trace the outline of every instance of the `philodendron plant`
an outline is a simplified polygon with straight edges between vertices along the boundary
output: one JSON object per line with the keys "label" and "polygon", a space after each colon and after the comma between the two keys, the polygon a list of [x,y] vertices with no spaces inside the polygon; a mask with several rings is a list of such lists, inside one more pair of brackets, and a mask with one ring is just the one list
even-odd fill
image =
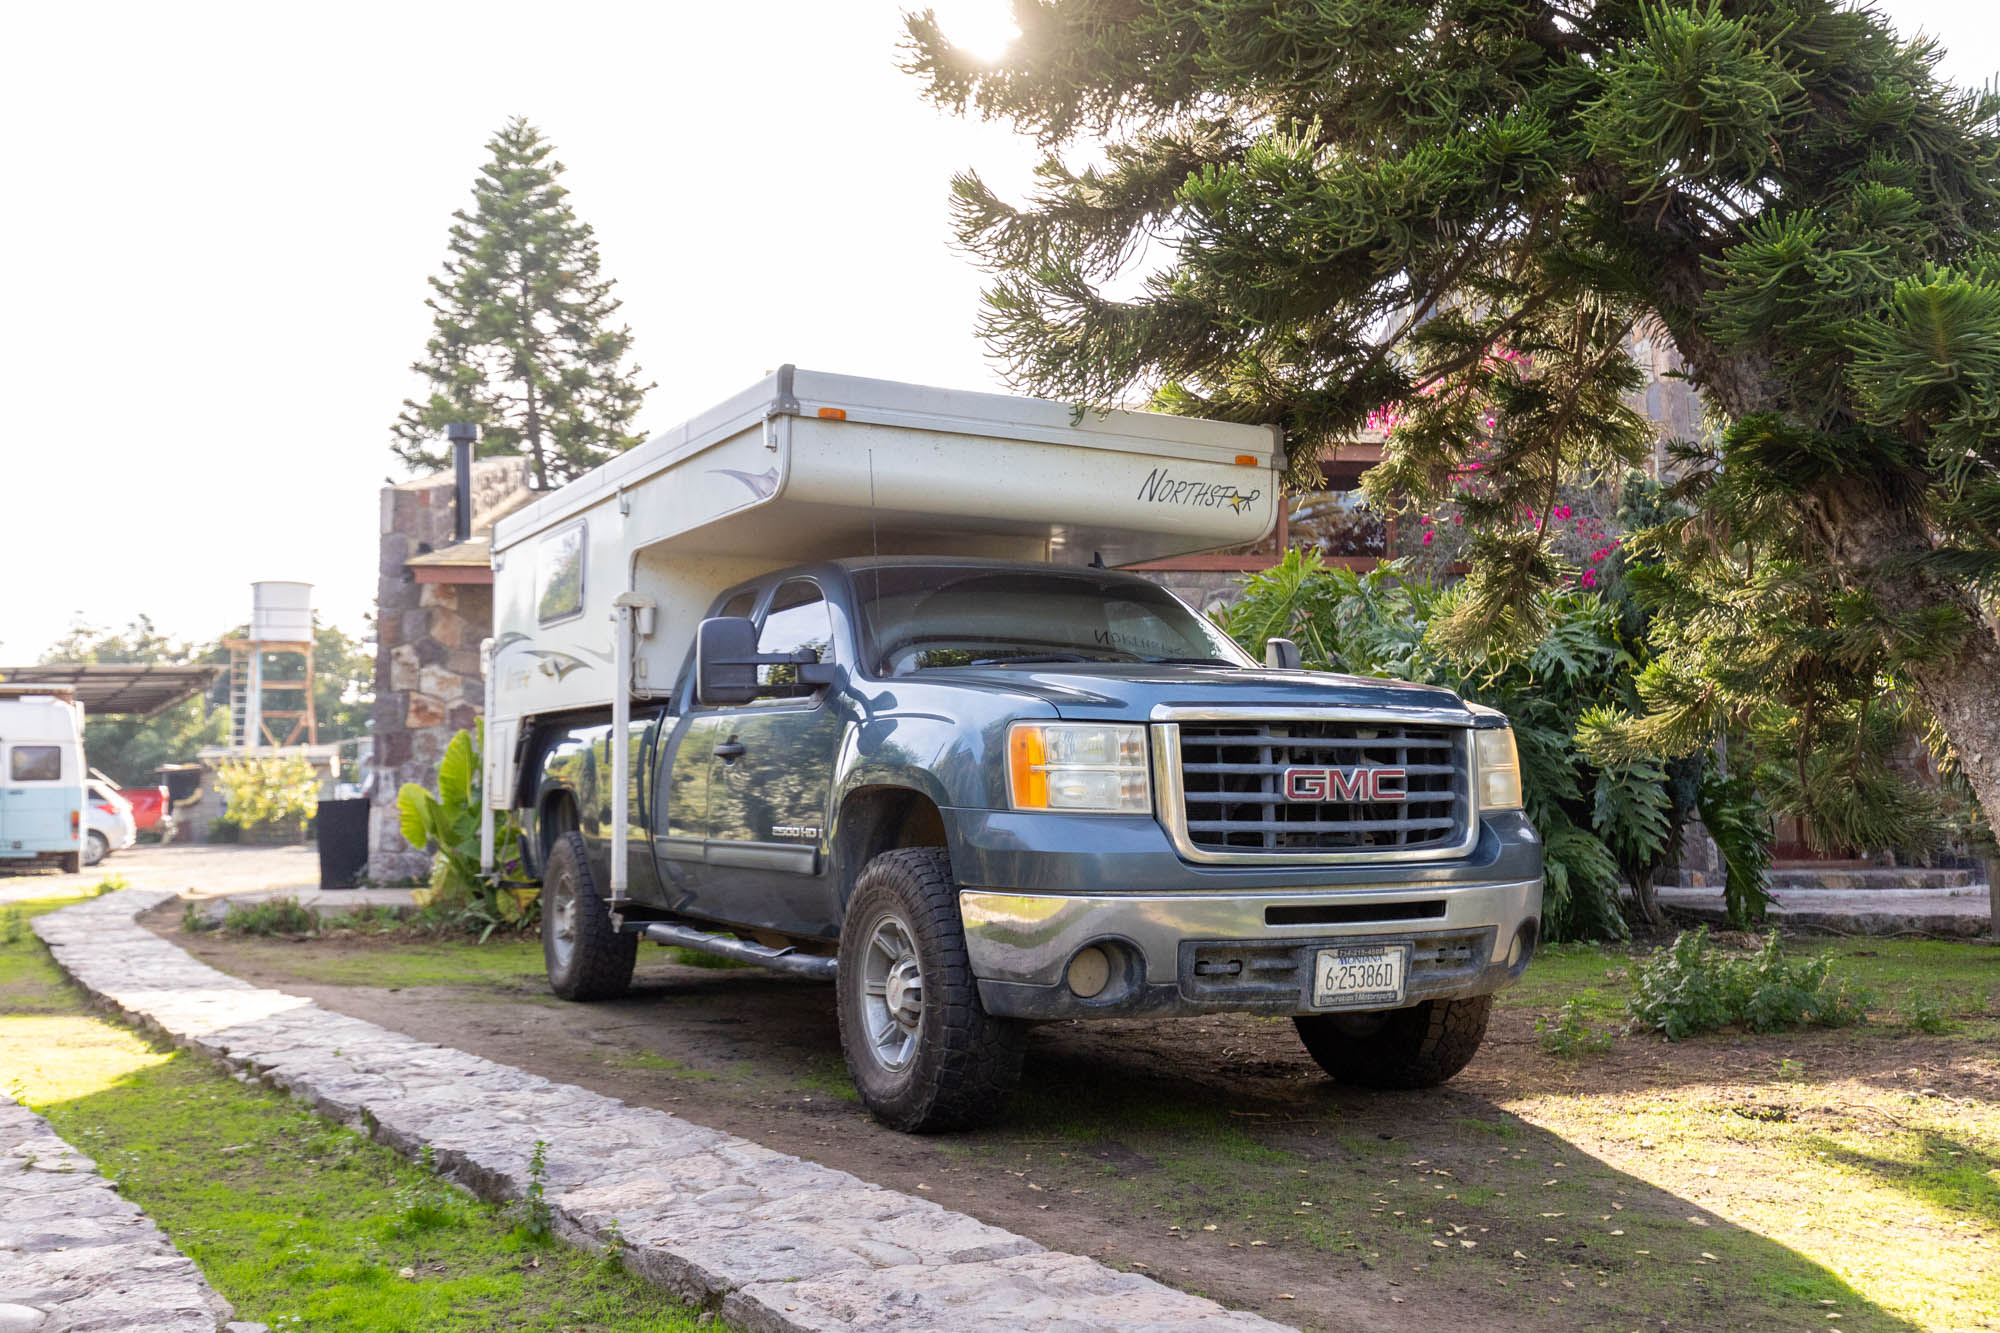
{"label": "philodendron plant", "polygon": [[[518,921],[523,910],[512,894],[499,890],[498,875],[486,876],[480,872],[479,837],[483,735],[483,722],[474,732],[458,731],[447,745],[438,768],[438,790],[434,793],[416,783],[405,783],[398,793],[402,835],[411,846],[434,851],[430,885],[440,901],[480,901],[503,921]],[[494,865],[503,868],[517,857],[518,831],[510,814],[496,814]]]}

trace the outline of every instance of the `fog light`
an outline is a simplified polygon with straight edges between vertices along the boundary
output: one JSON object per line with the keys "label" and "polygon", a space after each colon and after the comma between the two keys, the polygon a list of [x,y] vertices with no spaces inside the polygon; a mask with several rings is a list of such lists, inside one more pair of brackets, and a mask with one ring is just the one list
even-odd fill
{"label": "fog light", "polygon": [[1111,964],[1103,949],[1092,945],[1080,951],[1070,962],[1066,975],[1068,986],[1076,996],[1085,1000],[1101,994],[1110,981]]}

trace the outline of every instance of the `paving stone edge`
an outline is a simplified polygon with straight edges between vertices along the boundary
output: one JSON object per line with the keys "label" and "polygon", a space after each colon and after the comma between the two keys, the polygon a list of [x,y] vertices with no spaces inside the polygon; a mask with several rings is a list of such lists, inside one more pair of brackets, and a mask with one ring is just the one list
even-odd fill
{"label": "paving stone edge", "polygon": [[[166,890],[127,889],[39,916],[32,923],[60,968],[99,1002],[176,1045],[204,1052],[242,1076],[283,1090],[492,1201],[520,1201],[539,1182],[557,1235],[575,1245],[616,1254],[631,1271],[756,1333],[841,1333],[878,1328],[965,1333],[1051,1333],[1085,1329],[1147,1333],[1196,1328],[1224,1333],[1275,1333],[1287,1327],[1033,1241],[931,1203],[691,1122],[399,1033],[221,973],[137,924],[136,916],[177,895]],[[530,1164],[538,1141],[547,1145],[540,1172]]]}

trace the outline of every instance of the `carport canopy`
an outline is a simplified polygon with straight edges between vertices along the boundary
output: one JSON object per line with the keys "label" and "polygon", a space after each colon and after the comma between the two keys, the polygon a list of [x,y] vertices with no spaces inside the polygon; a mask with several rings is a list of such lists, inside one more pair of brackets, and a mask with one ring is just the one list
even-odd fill
{"label": "carport canopy", "polygon": [[88,716],[129,715],[149,718],[207,689],[225,668],[215,664],[62,664],[0,668],[0,681],[12,686],[40,685],[63,688],[84,705]]}

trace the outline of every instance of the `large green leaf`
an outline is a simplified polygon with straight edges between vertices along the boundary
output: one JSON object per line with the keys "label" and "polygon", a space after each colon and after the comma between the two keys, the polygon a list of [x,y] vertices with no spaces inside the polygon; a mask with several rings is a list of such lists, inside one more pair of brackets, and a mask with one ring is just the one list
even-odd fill
{"label": "large green leaf", "polygon": [[399,789],[398,800],[401,832],[406,842],[413,848],[424,848],[432,841],[436,827],[435,800],[425,788],[415,783],[406,783]]}
{"label": "large green leaf", "polygon": [[460,730],[451,738],[440,761],[438,773],[438,798],[441,805],[452,810],[462,809],[470,805],[474,766],[473,748],[469,733]]}

